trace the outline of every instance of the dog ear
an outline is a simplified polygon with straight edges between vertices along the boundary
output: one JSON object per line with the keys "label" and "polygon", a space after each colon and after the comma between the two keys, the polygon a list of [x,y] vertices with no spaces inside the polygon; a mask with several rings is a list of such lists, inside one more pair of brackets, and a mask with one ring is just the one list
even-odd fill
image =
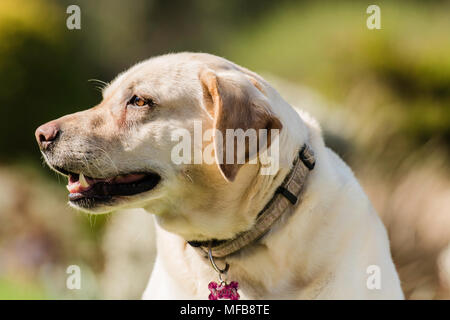
{"label": "dog ear", "polygon": [[[214,147],[216,159],[218,161],[221,172],[225,179],[229,181],[234,181],[240,167],[246,162],[256,157],[258,152],[262,152],[264,150],[259,150],[261,146],[269,147],[271,142],[270,135],[271,129],[276,129],[281,130],[282,125],[279,119],[271,113],[267,99],[263,94],[261,85],[253,78],[233,70],[233,72],[227,71],[220,74],[220,76],[210,69],[205,69],[200,72],[199,77],[202,85],[204,102],[207,110],[214,120]],[[254,129],[256,133],[257,143],[256,149],[249,147],[249,139],[245,139],[245,159],[238,160],[237,144],[239,143],[237,137],[233,135],[233,143],[228,150],[226,144],[231,142],[227,138],[227,129],[232,129],[235,133],[237,129],[242,129],[244,133],[249,129]],[[267,141],[258,141],[263,138],[258,135],[260,129],[267,129]],[[222,140],[216,137],[218,131],[222,134]],[[227,159],[227,149],[229,154]],[[229,161],[231,157],[233,161]]]}

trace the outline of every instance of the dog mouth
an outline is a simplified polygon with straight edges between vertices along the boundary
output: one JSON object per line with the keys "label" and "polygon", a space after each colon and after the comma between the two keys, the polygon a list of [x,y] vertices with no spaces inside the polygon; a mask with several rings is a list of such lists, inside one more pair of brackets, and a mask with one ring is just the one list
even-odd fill
{"label": "dog mouth", "polygon": [[75,205],[86,208],[91,208],[101,203],[106,204],[111,203],[116,198],[126,196],[131,196],[152,190],[157,186],[161,179],[161,176],[155,173],[132,173],[119,175],[106,178],[96,178],[90,177],[81,173],[74,173],[59,169],[57,170],[68,176],[68,181],[67,188],[69,192],[69,202]]}

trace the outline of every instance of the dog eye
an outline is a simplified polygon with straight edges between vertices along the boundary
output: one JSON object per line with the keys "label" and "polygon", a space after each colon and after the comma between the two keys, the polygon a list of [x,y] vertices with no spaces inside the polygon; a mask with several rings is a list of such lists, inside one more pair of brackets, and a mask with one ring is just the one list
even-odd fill
{"label": "dog eye", "polygon": [[142,107],[147,106],[145,105],[151,106],[154,104],[153,100],[149,99],[144,99],[135,95],[128,101],[127,105],[131,105],[130,104],[137,107]]}

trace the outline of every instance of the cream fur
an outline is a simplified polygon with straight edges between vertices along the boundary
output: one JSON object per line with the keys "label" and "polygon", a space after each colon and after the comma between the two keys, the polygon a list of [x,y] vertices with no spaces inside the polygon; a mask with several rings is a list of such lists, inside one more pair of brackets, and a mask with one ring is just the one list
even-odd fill
{"label": "cream fur", "polygon": [[[289,106],[267,83],[263,82],[271,102],[272,110],[282,121],[284,130],[281,137],[280,153],[287,155],[285,161],[291,162],[298,147],[309,138],[317,159],[317,163],[308,180],[303,201],[293,216],[275,226],[271,232],[249,250],[227,260],[231,267],[227,278],[240,282],[242,298],[255,299],[403,299],[398,276],[391,258],[386,230],[348,166],[331,150],[325,147],[317,122],[311,117]],[[157,235],[158,253],[153,272],[143,298],[148,299],[205,299],[208,295],[207,283],[218,278],[208,262],[186,243],[184,238],[163,229],[157,223]],[[283,171],[276,177],[254,176],[254,172],[240,173],[240,181],[253,181],[251,185],[245,183],[247,197],[241,198],[239,204],[230,205],[226,195],[221,199],[214,199],[234,215],[245,215],[246,210],[252,218],[271,197],[273,191],[281,182],[287,171]],[[369,275],[365,272],[369,265],[378,265],[381,270],[381,290],[369,290],[365,284]],[[238,192],[232,185],[221,190],[232,195]],[[228,229],[229,225],[220,221],[213,221],[214,226],[220,225],[219,229]],[[157,222],[165,219],[156,216]]]}

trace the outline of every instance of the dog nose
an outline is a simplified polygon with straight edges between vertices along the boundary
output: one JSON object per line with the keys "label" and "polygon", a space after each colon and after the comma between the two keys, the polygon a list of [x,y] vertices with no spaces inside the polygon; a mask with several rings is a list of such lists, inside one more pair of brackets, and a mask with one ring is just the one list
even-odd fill
{"label": "dog nose", "polygon": [[35,134],[36,139],[41,149],[46,149],[56,138],[60,130],[59,126],[54,122],[50,122],[43,125],[42,125],[36,129]]}

